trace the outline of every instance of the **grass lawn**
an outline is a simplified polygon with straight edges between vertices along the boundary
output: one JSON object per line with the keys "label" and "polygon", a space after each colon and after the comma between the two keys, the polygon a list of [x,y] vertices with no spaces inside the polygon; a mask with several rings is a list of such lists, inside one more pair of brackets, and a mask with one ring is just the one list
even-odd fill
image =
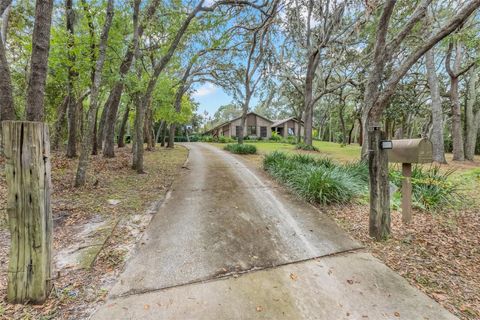
{"label": "grass lawn", "polygon": [[[356,144],[348,145],[344,147],[337,143],[321,141],[314,141],[314,145],[320,152],[315,152],[300,150],[296,150],[294,145],[286,143],[268,142],[257,141],[255,142],[245,141],[245,143],[253,144],[257,147],[257,151],[260,156],[270,153],[274,151],[279,151],[289,153],[302,153],[320,157],[328,157],[338,161],[346,162],[355,161],[360,158],[361,147]],[[211,143],[222,149],[224,144],[220,143]],[[262,158],[257,156],[250,156],[253,160],[259,160],[254,158]]]}

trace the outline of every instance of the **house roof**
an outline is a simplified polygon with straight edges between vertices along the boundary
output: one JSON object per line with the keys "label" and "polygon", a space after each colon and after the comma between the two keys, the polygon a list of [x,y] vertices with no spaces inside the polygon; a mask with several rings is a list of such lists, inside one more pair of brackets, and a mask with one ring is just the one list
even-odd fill
{"label": "house roof", "polygon": [[[206,133],[210,132],[224,126],[227,124],[228,124],[241,118],[241,116],[240,116],[233,119],[222,123],[209,130],[204,133]],[[246,114],[248,115],[247,116],[252,114],[261,118],[272,123],[275,122],[265,117],[254,112],[250,112]]]}
{"label": "house roof", "polygon": [[293,120],[293,121],[303,123],[303,121],[299,121],[296,117],[290,117],[290,118],[278,120],[275,120],[273,124],[272,123],[272,127],[276,127],[288,121]]}

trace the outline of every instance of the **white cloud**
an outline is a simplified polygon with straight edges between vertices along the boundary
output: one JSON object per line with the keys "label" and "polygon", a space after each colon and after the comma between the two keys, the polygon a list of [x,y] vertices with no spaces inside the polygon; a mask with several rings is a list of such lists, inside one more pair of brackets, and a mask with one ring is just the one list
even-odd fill
{"label": "white cloud", "polygon": [[214,93],[217,91],[217,87],[212,84],[208,83],[201,86],[197,89],[193,95],[195,97],[203,97]]}

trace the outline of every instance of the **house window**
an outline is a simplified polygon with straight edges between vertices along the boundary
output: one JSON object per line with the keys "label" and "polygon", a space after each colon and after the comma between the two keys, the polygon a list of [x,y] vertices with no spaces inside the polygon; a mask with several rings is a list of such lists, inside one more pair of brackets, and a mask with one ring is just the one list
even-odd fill
{"label": "house window", "polygon": [[256,126],[248,126],[247,129],[247,134],[248,136],[252,135],[256,135]]}
{"label": "house window", "polygon": [[241,130],[241,126],[236,126],[235,132],[235,136],[238,137],[240,134]]}
{"label": "house window", "polygon": [[295,135],[295,131],[294,128],[288,128],[288,135],[291,135],[289,136]]}
{"label": "house window", "polygon": [[261,126],[260,129],[260,137],[265,138],[267,137],[267,127],[265,126]]}

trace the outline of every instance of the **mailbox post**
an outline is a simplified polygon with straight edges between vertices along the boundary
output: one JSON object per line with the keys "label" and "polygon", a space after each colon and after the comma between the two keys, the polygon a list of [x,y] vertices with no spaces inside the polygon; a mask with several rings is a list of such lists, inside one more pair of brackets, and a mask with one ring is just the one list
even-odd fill
{"label": "mailbox post", "polygon": [[402,164],[402,173],[403,177],[402,186],[402,221],[406,224],[410,222],[412,217],[412,185],[411,181],[412,169],[412,163],[430,163],[433,161],[432,154],[432,143],[427,139],[404,139],[400,140],[392,140],[392,149],[388,150],[388,158],[389,162],[400,163]]}

